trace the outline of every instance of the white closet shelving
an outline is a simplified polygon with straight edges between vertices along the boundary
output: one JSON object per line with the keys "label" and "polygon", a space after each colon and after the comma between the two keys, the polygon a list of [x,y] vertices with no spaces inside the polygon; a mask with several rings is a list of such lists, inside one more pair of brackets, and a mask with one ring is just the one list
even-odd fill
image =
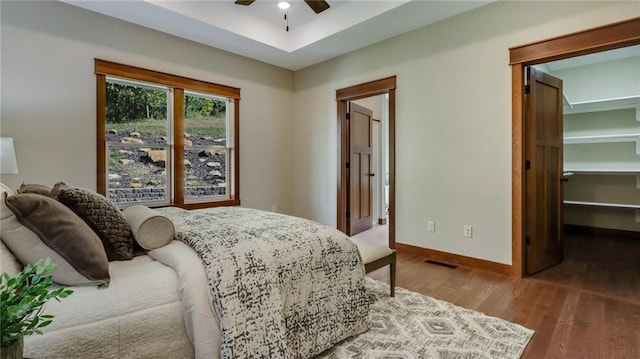
{"label": "white closet shelving", "polygon": [[637,143],[640,139],[640,133],[630,133],[626,134],[597,135],[577,136],[564,136],[564,144],[596,143],[604,143],[627,142]]}
{"label": "white closet shelving", "polygon": [[632,108],[636,109],[636,120],[640,122],[640,95],[635,96],[621,97],[615,98],[569,103],[569,100],[565,97],[564,115],[589,112],[595,112],[612,110],[623,109],[628,109]]}
{"label": "white closet shelving", "polygon": [[576,205],[580,205],[593,206],[602,207],[625,208],[636,209],[640,209],[640,205],[628,204],[613,203],[599,202],[574,201],[569,200],[565,200],[564,202],[565,204]]}
{"label": "white closet shelving", "polygon": [[566,225],[640,232],[640,45],[624,48],[536,65],[543,71],[562,80],[563,84],[564,143],[563,170],[573,174],[563,186],[564,203],[563,216]]}
{"label": "white closet shelving", "polygon": [[[572,172],[578,176],[591,176],[591,180],[576,178],[565,187],[565,204],[571,205],[635,209],[640,211],[640,95],[631,97],[617,98],[568,104],[565,102],[564,112],[565,116],[564,150],[565,154],[564,168],[566,172]],[[601,175],[624,176],[635,176],[635,179],[618,179],[619,186],[604,190],[604,181],[593,181],[594,176]],[[596,188],[604,194],[595,199],[589,193]],[[612,198],[606,198],[609,191]]]}
{"label": "white closet shelving", "polygon": [[633,169],[611,169],[595,168],[575,169],[567,168],[564,172],[571,172],[575,174],[584,175],[625,175],[623,174],[632,175],[640,175],[640,171]]}

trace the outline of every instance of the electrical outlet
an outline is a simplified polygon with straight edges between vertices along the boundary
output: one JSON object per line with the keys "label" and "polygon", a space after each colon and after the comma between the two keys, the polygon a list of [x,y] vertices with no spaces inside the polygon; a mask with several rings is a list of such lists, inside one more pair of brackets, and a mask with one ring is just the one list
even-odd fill
{"label": "electrical outlet", "polygon": [[435,232],[435,222],[431,220],[430,219],[427,223],[427,231],[430,232]]}
{"label": "electrical outlet", "polygon": [[271,209],[272,212],[277,212],[277,206],[276,204],[272,204]]}
{"label": "electrical outlet", "polygon": [[468,225],[465,225],[464,228],[464,237],[467,238],[472,238],[473,233],[472,226]]}

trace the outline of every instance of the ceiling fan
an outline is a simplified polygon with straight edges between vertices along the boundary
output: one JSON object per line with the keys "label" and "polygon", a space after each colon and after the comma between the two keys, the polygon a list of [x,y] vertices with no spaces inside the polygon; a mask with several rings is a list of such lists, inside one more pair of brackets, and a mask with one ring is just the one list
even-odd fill
{"label": "ceiling fan", "polygon": [[[304,0],[305,3],[317,14],[318,14],[328,9],[330,6],[328,2],[323,0]],[[247,6],[252,4],[255,0],[236,0],[234,4],[240,5]]]}

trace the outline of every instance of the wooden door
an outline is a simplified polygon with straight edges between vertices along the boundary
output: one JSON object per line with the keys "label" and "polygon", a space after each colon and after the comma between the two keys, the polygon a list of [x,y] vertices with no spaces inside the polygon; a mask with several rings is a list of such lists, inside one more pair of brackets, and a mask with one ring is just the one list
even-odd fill
{"label": "wooden door", "polygon": [[372,219],[373,178],[375,174],[371,172],[372,160],[372,111],[354,103],[349,103],[349,115],[348,119],[349,129],[349,151],[350,155],[349,172],[349,235],[354,235],[372,227]]}
{"label": "wooden door", "polygon": [[563,137],[562,80],[530,67],[527,71],[528,84],[525,88],[525,128],[526,132],[525,145],[525,187],[526,197],[525,218],[526,274],[533,274],[561,262],[563,258],[563,220],[562,216],[563,196],[561,176],[563,172]]}

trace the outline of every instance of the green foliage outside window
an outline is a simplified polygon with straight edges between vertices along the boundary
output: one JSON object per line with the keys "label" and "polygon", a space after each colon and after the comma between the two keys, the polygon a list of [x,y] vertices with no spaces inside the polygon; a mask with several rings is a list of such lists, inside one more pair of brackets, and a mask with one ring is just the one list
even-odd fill
{"label": "green foliage outside window", "polygon": [[[156,119],[167,119],[167,96],[168,92],[157,89],[141,87],[113,82],[107,82],[106,87],[106,117],[107,123],[125,123]],[[222,100],[214,100],[193,96],[185,96],[185,118],[218,117],[226,113],[226,101]]]}
{"label": "green foliage outside window", "polygon": [[185,118],[200,118],[209,116],[218,117],[221,115],[225,114],[226,108],[226,101],[218,100],[214,100],[193,96],[185,96]]}
{"label": "green foliage outside window", "polygon": [[155,119],[164,119],[167,115],[167,92],[116,83],[107,82],[106,87],[106,95],[107,99],[106,114],[107,123],[121,123],[144,120]]}

